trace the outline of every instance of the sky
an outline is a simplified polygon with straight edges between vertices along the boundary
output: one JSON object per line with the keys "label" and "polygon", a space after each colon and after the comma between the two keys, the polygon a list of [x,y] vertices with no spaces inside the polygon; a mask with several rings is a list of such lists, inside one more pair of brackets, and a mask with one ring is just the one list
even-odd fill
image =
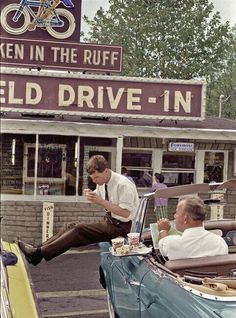
{"label": "sky", "polygon": [[[219,11],[223,22],[228,21],[229,21],[231,26],[233,26],[236,22],[236,0],[211,0],[213,3],[216,11]],[[87,15],[90,19],[93,18],[96,12],[99,8],[99,7],[103,7],[104,9],[108,9],[109,1],[107,0],[82,0],[82,15]],[[84,22],[82,21],[81,27],[83,32],[87,32],[88,28]]]}

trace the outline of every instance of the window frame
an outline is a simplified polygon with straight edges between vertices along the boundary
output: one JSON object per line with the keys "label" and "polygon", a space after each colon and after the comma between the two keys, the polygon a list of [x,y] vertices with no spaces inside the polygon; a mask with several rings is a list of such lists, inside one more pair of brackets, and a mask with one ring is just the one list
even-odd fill
{"label": "window frame", "polygon": [[235,146],[234,153],[233,167],[233,176],[236,176],[236,148]]}
{"label": "window frame", "polygon": [[[133,166],[123,165],[123,162],[122,165],[126,167],[128,171],[143,171],[152,172],[152,177],[154,172],[154,170],[155,172],[153,163],[154,153],[156,149],[150,148],[145,148],[123,147],[122,152],[122,158],[121,162],[123,159],[123,154],[124,152],[139,153],[143,153],[141,152],[147,153],[151,155],[151,166],[148,167],[144,166]],[[141,186],[137,186],[138,191],[142,192],[143,191],[150,190],[152,186],[143,187]]]}
{"label": "window frame", "polygon": [[[163,148],[162,155],[161,164],[162,164],[161,168],[161,172],[162,174],[169,173],[177,174],[182,173],[192,173],[193,175],[193,183],[196,183],[196,176],[197,172],[196,165],[196,150],[192,152],[186,152],[172,151],[164,150]],[[166,154],[172,155],[179,156],[183,155],[183,153],[192,157],[194,157],[194,167],[192,168],[181,168],[177,167],[169,168],[164,168],[163,165],[163,156]],[[174,186],[178,186],[180,184],[174,184]],[[173,186],[172,184],[171,186]],[[168,183],[167,184],[168,186]]]}
{"label": "window frame", "polygon": [[197,174],[196,183],[203,183],[204,179],[204,171],[205,157],[205,153],[208,152],[219,152],[224,153],[224,158],[223,177],[223,182],[227,180],[228,176],[227,170],[228,164],[228,151],[226,150],[219,150],[206,149],[202,150],[198,150],[196,153],[197,157],[196,158],[195,164],[196,162],[196,168]]}
{"label": "window frame", "polygon": [[[28,177],[27,173],[28,169],[28,152],[29,148],[34,148],[36,152],[36,144],[29,143],[25,143],[24,146],[24,151],[23,170],[23,183],[28,182],[34,182],[35,178],[35,176],[31,177]],[[44,177],[40,177],[36,176],[37,178],[37,182],[58,182],[58,183],[66,180],[66,161],[62,160],[61,165],[62,176],[59,178]],[[63,154],[66,154],[66,144],[47,144],[47,147],[56,147],[60,149],[61,149]],[[46,147],[44,146],[39,144],[38,146],[38,150],[41,148]],[[36,173],[35,169],[34,171],[34,175]],[[35,154],[35,161],[36,159],[36,153]],[[37,163],[38,165],[38,160]]]}

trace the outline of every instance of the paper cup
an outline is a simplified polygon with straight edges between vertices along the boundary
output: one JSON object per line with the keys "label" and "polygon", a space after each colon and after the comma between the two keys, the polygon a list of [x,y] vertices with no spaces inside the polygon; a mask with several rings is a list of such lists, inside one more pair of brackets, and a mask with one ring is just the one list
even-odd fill
{"label": "paper cup", "polygon": [[117,248],[119,248],[123,246],[124,244],[124,238],[122,237],[118,237],[111,240],[111,241],[114,253],[115,251],[116,253]]}
{"label": "paper cup", "polygon": [[139,241],[140,233],[138,233],[132,232],[134,233],[129,233],[127,234],[128,238],[128,242],[130,246],[130,247],[134,248],[139,247],[140,243]]}

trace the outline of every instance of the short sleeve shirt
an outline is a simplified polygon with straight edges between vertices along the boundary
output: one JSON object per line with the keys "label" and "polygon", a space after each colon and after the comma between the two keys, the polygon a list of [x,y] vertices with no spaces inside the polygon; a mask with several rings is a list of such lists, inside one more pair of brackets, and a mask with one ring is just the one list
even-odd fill
{"label": "short sleeve shirt", "polygon": [[[130,214],[128,218],[126,218],[113,214],[111,216],[123,222],[126,222],[134,218],[138,208],[139,203],[139,199],[137,191],[135,184],[126,177],[117,173],[112,171],[110,180],[107,185],[107,189],[108,193],[109,201],[116,205],[117,205],[121,208],[129,210]],[[105,198],[105,185],[97,185],[96,190],[97,194],[104,198]]]}
{"label": "short sleeve shirt", "polygon": [[176,235],[170,235],[160,239],[159,244],[159,248],[162,255],[168,257],[169,260],[200,257],[209,256],[223,255],[228,254],[228,247],[226,243],[222,237],[216,234],[210,232],[204,229],[204,227],[196,227],[194,228],[189,228],[184,231],[182,236]]}

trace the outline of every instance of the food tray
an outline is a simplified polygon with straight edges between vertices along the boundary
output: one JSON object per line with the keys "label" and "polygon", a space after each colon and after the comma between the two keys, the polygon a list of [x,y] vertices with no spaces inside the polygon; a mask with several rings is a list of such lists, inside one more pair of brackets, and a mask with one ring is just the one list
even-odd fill
{"label": "food tray", "polygon": [[110,247],[110,251],[113,256],[119,257],[136,256],[140,256],[150,254],[152,250],[152,247],[146,247],[146,246],[142,244],[141,246],[140,244],[140,247],[133,249],[132,249],[127,253],[129,254],[120,254],[116,252],[115,253],[112,247]]}

